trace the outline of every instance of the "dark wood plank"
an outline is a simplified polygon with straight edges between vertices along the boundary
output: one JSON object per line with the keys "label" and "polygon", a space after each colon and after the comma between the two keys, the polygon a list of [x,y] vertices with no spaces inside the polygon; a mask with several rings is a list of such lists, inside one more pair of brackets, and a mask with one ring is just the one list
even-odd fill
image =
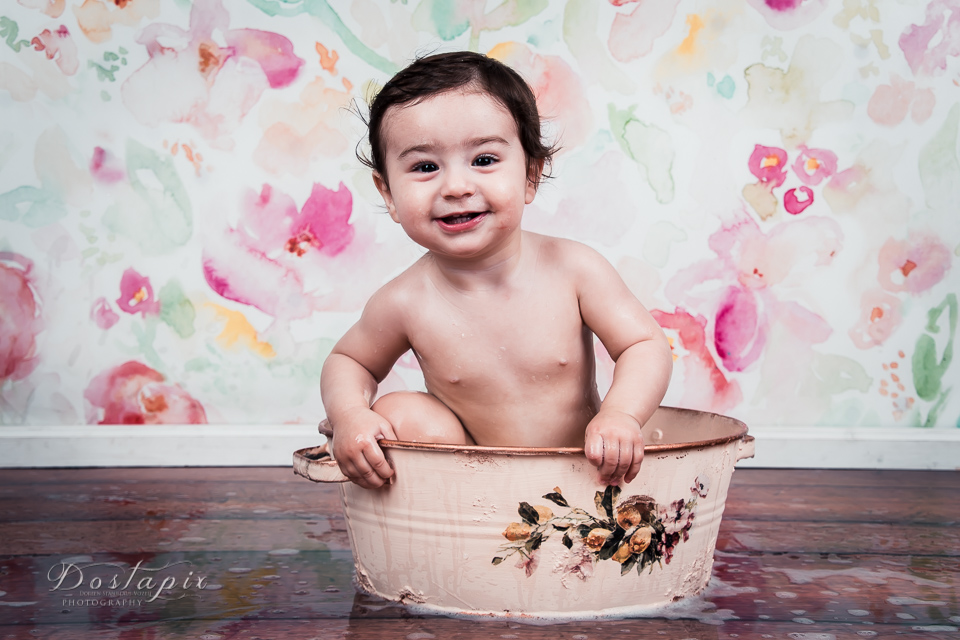
{"label": "dark wood plank", "polygon": [[114,519],[230,519],[255,517],[259,519],[286,518],[293,516],[309,517],[340,511],[338,485],[313,483],[304,479],[294,483],[258,482],[240,483],[215,481],[199,482],[178,481],[122,484],[88,483],[65,485],[21,485],[0,487],[0,523],[34,521],[40,522]]}
{"label": "dark wood plank", "polygon": [[47,522],[8,523],[0,524],[0,555],[85,554],[117,552],[122,553],[158,553],[187,551],[304,549],[311,550],[332,548],[350,549],[343,518],[336,516],[321,516],[311,519],[296,518],[263,520],[176,520],[166,521],[108,520],[59,523],[54,529]]}
{"label": "dark wood plank", "polygon": [[731,482],[732,486],[751,485],[801,487],[829,486],[834,487],[892,487],[945,488],[960,489],[960,473],[952,471],[914,470],[897,470],[787,469],[743,468],[735,470]]}
{"label": "dark wood plank", "polygon": [[855,524],[820,522],[747,521],[731,519],[723,521],[716,548],[722,551],[749,551],[758,552],[824,554],[860,554],[879,553],[897,556],[904,555],[924,555],[960,557],[960,528],[948,526],[920,525],[892,523],[859,523]]}
{"label": "dark wood plank", "polygon": [[306,481],[293,473],[291,451],[291,466],[277,467],[122,467],[98,468],[0,469],[0,486],[15,485],[38,485],[42,484],[67,485],[90,483],[117,483],[186,482],[191,483],[211,481],[241,483],[279,482],[292,484]]}
{"label": "dark wood plank", "polygon": [[960,524],[960,502],[957,489],[942,487],[859,487],[855,488],[821,485],[798,487],[786,485],[746,485],[735,487],[728,497],[723,515],[724,519],[862,523],[864,522],[951,525]]}

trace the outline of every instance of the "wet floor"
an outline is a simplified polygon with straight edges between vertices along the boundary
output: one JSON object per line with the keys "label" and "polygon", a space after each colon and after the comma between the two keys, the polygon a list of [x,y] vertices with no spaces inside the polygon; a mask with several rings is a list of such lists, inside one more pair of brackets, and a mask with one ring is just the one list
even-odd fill
{"label": "wet floor", "polygon": [[246,638],[573,638],[789,638],[795,640],[828,640],[832,638],[960,638],[960,499],[960,472],[871,472],[740,470],[735,473],[723,521],[711,583],[706,592],[652,618],[539,624],[510,620],[465,620],[417,615],[398,605],[355,593],[352,582],[353,565],[335,489],[296,479],[288,469],[106,469],[73,471],[0,470],[0,638]]}

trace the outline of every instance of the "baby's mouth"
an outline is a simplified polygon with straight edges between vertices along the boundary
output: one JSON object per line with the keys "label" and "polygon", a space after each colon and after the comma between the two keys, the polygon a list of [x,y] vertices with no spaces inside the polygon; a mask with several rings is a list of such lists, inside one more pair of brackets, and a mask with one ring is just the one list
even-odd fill
{"label": "baby's mouth", "polygon": [[454,226],[464,224],[473,220],[482,215],[483,215],[483,212],[469,212],[463,213],[454,214],[439,218],[442,223],[448,226]]}

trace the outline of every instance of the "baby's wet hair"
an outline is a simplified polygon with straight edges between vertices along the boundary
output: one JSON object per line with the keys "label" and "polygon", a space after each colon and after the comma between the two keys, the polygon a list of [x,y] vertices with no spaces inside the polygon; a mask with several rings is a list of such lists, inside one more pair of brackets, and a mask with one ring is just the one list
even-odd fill
{"label": "baby's wet hair", "polygon": [[549,170],[556,147],[547,143],[541,134],[541,121],[534,93],[524,79],[514,70],[499,61],[479,53],[459,51],[431,55],[419,58],[391,78],[370,102],[367,124],[370,157],[358,152],[358,159],[387,181],[384,144],[382,135],[384,116],[390,107],[411,105],[445,92],[473,87],[496,100],[510,113],[516,123],[518,135],[526,157],[528,173],[537,185],[543,177],[549,177]]}

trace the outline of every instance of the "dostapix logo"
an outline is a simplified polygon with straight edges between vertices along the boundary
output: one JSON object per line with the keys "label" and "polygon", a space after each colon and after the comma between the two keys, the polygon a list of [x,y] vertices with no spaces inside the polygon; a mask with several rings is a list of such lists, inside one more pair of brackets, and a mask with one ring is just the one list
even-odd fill
{"label": "dostapix logo", "polygon": [[51,584],[49,591],[64,597],[63,606],[116,606],[120,607],[139,606],[157,601],[178,600],[189,596],[198,597],[200,591],[208,586],[207,576],[197,575],[190,561],[179,561],[152,568],[141,560],[134,565],[118,562],[94,562],[85,558],[67,558],[49,568],[46,578]]}

